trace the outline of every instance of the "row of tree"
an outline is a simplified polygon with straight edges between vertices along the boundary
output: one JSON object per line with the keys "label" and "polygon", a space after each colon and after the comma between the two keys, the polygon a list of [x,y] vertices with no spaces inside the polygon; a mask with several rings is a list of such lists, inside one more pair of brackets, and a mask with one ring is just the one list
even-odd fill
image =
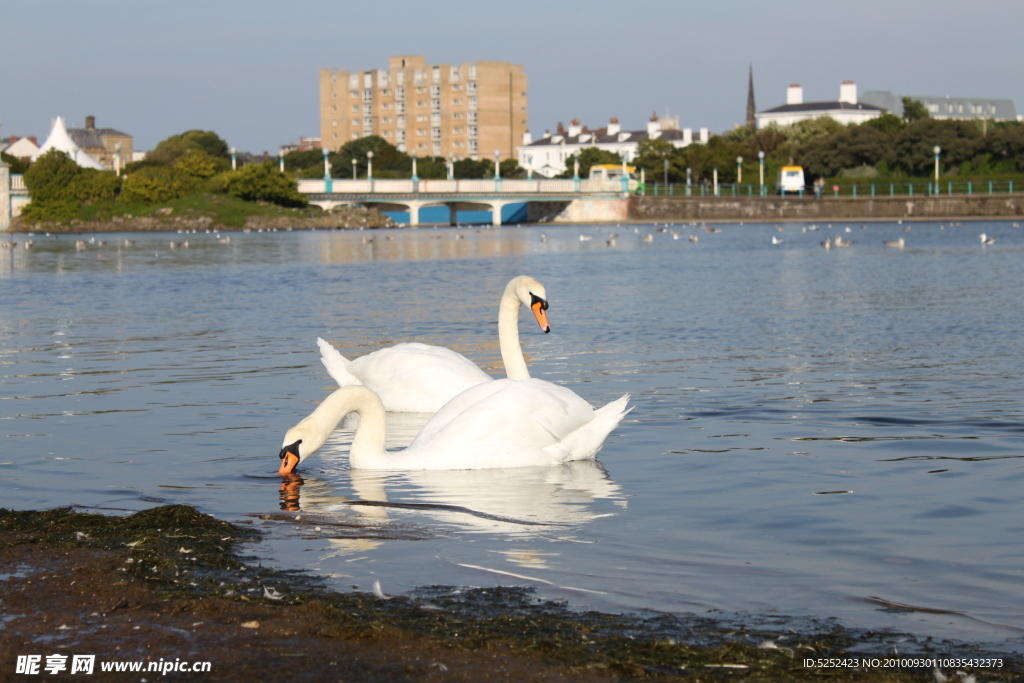
{"label": "row of tree", "polygon": [[[911,122],[887,113],[859,125],[843,125],[828,117],[802,121],[787,127],[771,126],[761,129],[741,127],[720,136],[712,136],[706,145],[694,144],[678,150],[665,140],[656,139],[641,141],[634,165],[643,168],[651,181],[686,182],[686,168],[691,169],[693,182],[710,182],[714,168],[718,170],[719,182],[736,183],[738,169],[737,158],[742,157],[743,182],[758,182],[759,167],[758,152],[765,152],[766,179],[773,177],[779,167],[788,164],[801,165],[811,176],[862,178],[928,177],[934,168],[934,147],[939,145],[942,176],[986,177],[1024,173],[1024,123],[1013,122],[937,120],[921,115]],[[589,149],[581,152],[581,176],[584,158]]]}
{"label": "row of tree", "polygon": [[[367,178],[369,159],[368,153],[373,153],[372,162],[373,177],[379,179],[412,178],[413,157],[378,136],[368,136],[350,141],[337,151],[328,153],[328,164],[331,177],[340,179]],[[284,157],[285,169],[297,178],[322,178],[324,174],[324,159],[322,150],[315,149],[304,151],[293,151]],[[465,158],[454,160],[454,178],[471,179],[493,178],[495,174],[494,160]],[[439,156],[416,157],[417,177],[424,179],[447,179],[449,160]],[[506,159],[499,162],[500,177],[509,178],[526,175],[515,159]]]}

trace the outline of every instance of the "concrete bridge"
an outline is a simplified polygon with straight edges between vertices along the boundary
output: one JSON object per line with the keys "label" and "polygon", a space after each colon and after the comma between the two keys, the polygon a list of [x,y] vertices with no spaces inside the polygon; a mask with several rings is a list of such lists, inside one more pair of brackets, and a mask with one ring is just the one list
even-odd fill
{"label": "concrete bridge", "polygon": [[[424,207],[446,206],[450,209],[451,225],[456,224],[456,211],[492,211],[492,225],[501,225],[501,209],[508,204],[527,202],[530,221],[543,214],[548,219],[575,221],[600,220],[621,220],[627,218],[629,189],[625,180],[541,179],[513,180],[496,178],[483,180],[404,180],[382,179],[345,180],[325,178],[298,181],[298,190],[307,195],[310,202],[328,211],[339,205],[362,205],[385,211],[400,211],[410,213],[409,226],[419,226],[419,212]],[[549,204],[549,211],[537,210],[544,204]]]}

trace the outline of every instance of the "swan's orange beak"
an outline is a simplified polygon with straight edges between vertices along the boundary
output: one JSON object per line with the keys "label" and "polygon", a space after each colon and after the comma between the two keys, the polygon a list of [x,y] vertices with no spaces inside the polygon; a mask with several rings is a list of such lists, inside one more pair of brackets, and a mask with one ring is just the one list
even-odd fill
{"label": "swan's orange beak", "polygon": [[283,447],[279,455],[281,462],[278,473],[279,475],[283,476],[292,474],[300,461],[298,454],[298,447],[301,442],[301,440],[293,444]]}
{"label": "swan's orange beak", "polygon": [[549,333],[551,329],[547,316],[545,302],[542,300],[537,300],[530,306],[540,327],[545,333]]}

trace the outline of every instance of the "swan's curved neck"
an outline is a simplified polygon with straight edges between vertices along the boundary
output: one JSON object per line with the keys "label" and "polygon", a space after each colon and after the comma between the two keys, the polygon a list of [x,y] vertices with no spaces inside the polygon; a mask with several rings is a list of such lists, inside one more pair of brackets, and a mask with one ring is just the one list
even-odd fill
{"label": "swan's curved neck", "polygon": [[507,377],[513,380],[529,379],[530,376],[520,343],[518,328],[519,311],[521,302],[515,290],[515,279],[506,288],[501,300],[499,310],[499,341],[501,354]]}
{"label": "swan's curved neck", "polygon": [[388,458],[385,450],[386,430],[386,413],[382,402],[374,392],[362,386],[348,386],[334,392],[320,405],[311,417],[318,417],[319,426],[329,435],[341,420],[349,413],[356,412],[359,416],[360,420],[354,436],[350,454],[351,467],[371,468]]}

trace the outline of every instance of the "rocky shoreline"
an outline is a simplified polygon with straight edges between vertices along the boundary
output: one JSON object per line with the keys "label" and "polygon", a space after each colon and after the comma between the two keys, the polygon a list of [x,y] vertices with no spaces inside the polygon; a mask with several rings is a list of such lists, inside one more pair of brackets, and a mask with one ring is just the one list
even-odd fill
{"label": "rocky shoreline", "polygon": [[[426,587],[408,596],[335,592],[316,576],[264,568],[257,558],[240,554],[245,544],[258,542],[261,534],[250,526],[229,524],[182,505],[165,505],[122,517],[80,513],[68,508],[40,512],[0,510],[0,680],[31,680],[13,675],[20,655],[95,655],[97,668],[111,662],[171,663],[208,661],[210,669],[194,677],[206,681],[268,680],[455,681],[612,681],[641,680],[722,681],[811,681],[824,677],[840,681],[941,681],[930,668],[810,667],[807,662],[890,655],[897,644],[902,657],[1001,657],[1004,666],[969,671],[984,681],[1020,681],[1024,666],[1016,653],[993,654],[967,644],[934,641],[888,632],[852,631],[830,622],[797,622],[774,616],[744,622],[735,617],[684,615],[633,616],[571,611],[561,604],[538,600],[529,589]],[[95,680],[139,680],[139,675],[107,673]],[[170,679],[194,679],[174,666]],[[275,515],[263,523],[298,523]],[[949,681],[967,681],[948,670]]]}

